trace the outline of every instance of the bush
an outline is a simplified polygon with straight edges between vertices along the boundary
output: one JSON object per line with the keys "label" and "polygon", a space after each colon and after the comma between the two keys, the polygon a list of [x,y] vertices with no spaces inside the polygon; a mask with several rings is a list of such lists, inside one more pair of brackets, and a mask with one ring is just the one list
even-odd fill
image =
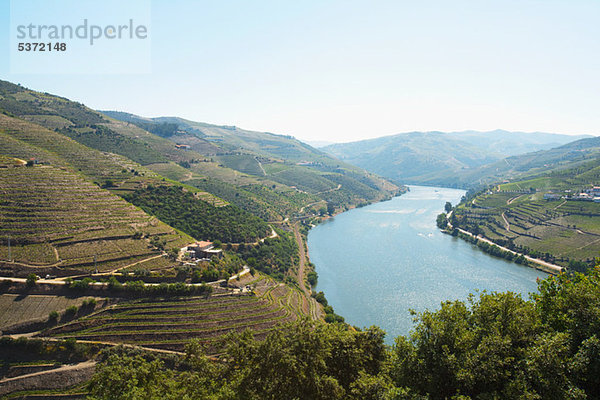
{"label": "bush", "polygon": [[52,311],[51,313],[50,311],[48,318],[48,322],[52,323],[56,323],[58,319],[59,315],[60,314],[56,311]]}
{"label": "bush", "polygon": [[113,291],[119,291],[123,289],[123,285],[113,276],[110,276],[108,282],[108,290]]}
{"label": "bush", "polygon": [[317,284],[318,280],[318,274],[314,271],[312,271],[308,273],[307,277],[308,281],[311,286],[315,286]]}
{"label": "bush", "polygon": [[92,298],[91,298],[83,301],[80,307],[80,310],[84,310],[89,309],[93,310],[97,304],[96,299]]}
{"label": "bush", "polygon": [[28,288],[32,288],[36,286],[36,282],[38,278],[36,274],[32,273],[28,275],[26,281],[26,285]]}
{"label": "bush", "polygon": [[87,277],[82,280],[76,281],[72,281],[69,285],[69,289],[82,292],[88,289],[89,288],[89,284],[94,282],[94,280],[88,277]]}
{"label": "bush", "polygon": [[316,300],[318,302],[324,306],[327,306],[328,304],[328,303],[323,292],[321,291],[317,293],[312,295]]}
{"label": "bush", "polygon": [[75,317],[78,311],[78,308],[75,306],[71,306],[66,309],[64,314],[65,318],[69,319]]}

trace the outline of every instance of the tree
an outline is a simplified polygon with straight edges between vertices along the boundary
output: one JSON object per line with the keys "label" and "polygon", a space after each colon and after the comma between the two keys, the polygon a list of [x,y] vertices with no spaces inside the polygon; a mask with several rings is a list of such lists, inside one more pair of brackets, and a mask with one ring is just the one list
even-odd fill
{"label": "tree", "polygon": [[316,272],[314,271],[312,271],[307,274],[307,279],[309,283],[311,286],[315,286],[316,285],[318,280],[318,276]]}
{"label": "tree", "polygon": [[27,276],[26,281],[26,285],[28,288],[32,288],[36,286],[36,282],[38,278],[36,274],[32,273],[31,273]]}
{"label": "tree", "polygon": [[327,212],[329,215],[333,215],[335,212],[335,205],[333,203],[329,202],[327,204]]}
{"label": "tree", "polygon": [[56,311],[53,311],[49,313],[48,320],[49,323],[53,324],[57,322],[59,315],[60,314]]}
{"label": "tree", "polygon": [[447,227],[448,223],[447,218],[445,213],[442,213],[437,216],[436,221],[437,226],[441,229],[445,229]]}
{"label": "tree", "polygon": [[447,214],[448,213],[452,210],[452,207],[453,209],[451,202],[446,202],[444,208]]}
{"label": "tree", "polygon": [[539,319],[533,304],[524,300],[518,295],[510,293],[481,294],[479,298],[471,297],[468,304],[461,301],[443,303],[440,310],[435,312],[427,311],[418,316],[419,323],[410,338],[397,337],[393,353],[391,375],[397,387],[409,387],[421,394],[437,399],[450,398],[458,394],[462,394],[477,398],[514,398],[514,389],[524,396],[531,384],[525,380],[523,368],[527,349],[534,343],[539,329]]}

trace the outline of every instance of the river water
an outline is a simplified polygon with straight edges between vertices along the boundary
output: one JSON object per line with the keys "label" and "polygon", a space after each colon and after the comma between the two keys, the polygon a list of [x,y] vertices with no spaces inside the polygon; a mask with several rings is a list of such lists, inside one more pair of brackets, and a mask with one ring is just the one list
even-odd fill
{"label": "river water", "polygon": [[311,261],[315,264],[319,278],[317,290],[325,293],[330,305],[351,324],[361,327],[377,325],[387,332],[386,342],[391,344],[396,336],[409,334],[414,325],[408,309],[419,311],[437,309],[443,300],[467,299],[468,294],[477,290],[518,292],[528,299],[528,294],[537,290],[536,278],[546,278],[545,273],[485,254],[472,244],[442,233],[436,228],[436,216],[442,212],[446,200],[455,205],[466,192],[456,189],[410,186],[410,192],[388,201],[345,212],[311,229],[308,236],[308,244]]}

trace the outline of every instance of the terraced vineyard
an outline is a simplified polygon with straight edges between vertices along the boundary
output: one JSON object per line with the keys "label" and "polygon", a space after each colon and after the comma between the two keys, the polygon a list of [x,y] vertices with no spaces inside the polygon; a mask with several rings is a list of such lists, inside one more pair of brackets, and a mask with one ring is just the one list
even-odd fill
{"label": "terraced vineyard", "polygon": [[219,340],[229,332],[251,330],[256,337],[262,337],[283,323],[294,320],[303,314],[303,297],[300,292],[263,276],[253,281],[256,296],[245,293],[218,295],[209,298],[197,297],[174,299],[146,299],[125,302],[45,332],[43,336],[48,336],[113,343],[124,343],[153,348],[181,351],[190,339],[196,338],[208,345],[211,352],[217,352]]}
{"label": "terraced vineyard", "polygon": [[[33,158],[43,164],[56,166],[80,172],[100,184],[110,183],[107,187],[116,194],[122,195],[130,193],[149,184],[165,184],[161,176],[150,169],[140,165],[118,154],[103,152],[85,146],[65,136],[24,120],[0,114],[0,148],[3,155],[25,160]],[[211,194],[189,186],[188,188],[197,194],[197,198],[217,206],[227,205],[223,200]],[[186,170],[175,164],[171,164],[176,168]],[[180,185],[174,182],[168,183]]]}
{"label": "terraced vineyard", "polygon": [[40,318],[48,318],[49,313],[53,311],[62,312],[70,306],[80,306],[84,300],[89,299],[85,297],[72,298],[63,296],[57,296],[35,295],[24,296],[12,294],[4,294],[0,296],[0,330],[15,324]]}
{"label": "terraced vineyard", "polygon": [[[591,263],[600,253],[600,204],[588,201],[579,201],[562,199],[553,201],[543,200],[543,192],[533,190],[511,191],[503,191],[495,188],[492,192],[481,194],[470,201],[459,206],[455,211],[456,220],[460,226],[474,233],[479,233],[499,244],[566,267],[573,261]],[[516,189],[516,183],[509,186]]]}
{"label": "terraced vineyard", "polygon": [[[2,154],[19,158],[28,159],[34,156],[40,161],[54,165],[64,166],[68,165],[99,182],[112,181],[116,183],[130,178],[134,175],[131,171],[140,168],[137,164],[121,156],[113,154],[100,152],[82,145],[65,136],[32,123],[19,119],[0,114],[0,142],[2,146]],[[146,175],[150,171],[145,171]]]}
{"label": "terraced vineyard", "polygon": [[[158,235],[167,242],[165,248],[177,248],[193,240],[188,236],[177,232],[168,226],[107,191],[102,189],[72,172],[50,166],[41,166],[0,168],[0,235],[1,239],[0,258],[5,268],[35,266],[91,270],[96,262],[99,271],[103,271],[121,267],[161,253],[150,245],[147,238]],[[11,261],[8,252],[8,238],[11,239]]]}

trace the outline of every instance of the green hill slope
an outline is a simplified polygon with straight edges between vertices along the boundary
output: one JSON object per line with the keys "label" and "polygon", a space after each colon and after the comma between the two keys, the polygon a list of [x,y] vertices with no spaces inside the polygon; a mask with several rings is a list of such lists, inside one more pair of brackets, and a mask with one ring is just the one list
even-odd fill
{"label": "green hill slope", "polygon": [[529,160],[526,156],[514,157],[513,171],[525,170],[522,177],[502,183],[470,196],[457,207],[453,216],[455,224],[473,233],[481,234],[497,243],[524,253],[579,270],[583,270],[592,265],[600,253],[600,203],[581,199],[579,193],[584,193],[600,183],[600,160],[597,146],[600,142],[600,138],[586,139],[545,152],[534,153]]}
{"label": "green hill slope", "polygon": [[151,258],[160,257],[161,251],[150,243],[153,237],[165,241],[165,249],[179,248],[193,239],[177,231],[133,206],[120,198],[86,180],[78,174],[55,166],[43,165],[26,166],[22,163],[16,164],[13,159],[4,156],[0,166],[0,191],[2,195],[0,202],[0,264],[4,275],[25,275],[30,272],[49,273],[62,275],[80,271],[92,271],[95,267],[100,271],[113,270]]}
{"label": "green hill slope", "polygon": [[578,140],[555,148],[509,157],[491,164],[464,170],[459,173],[448,172],[428,175],[423,177],[424,182],[440,180],[447,182],[449,186],[469,188],[490,184],[507,179],[515,179],[538,173],[544,173],[549,171],[573,168],[577,166],[597,159],[600,154],[600,138],[595,137]]}
{"label": "green hill slope", "polygon": [[[345,208],[381,199],[400,191],[397,186],[373,174],[338,160],[291,137],[264,132],[249,131],[232,126],[219,126],[172,117],[146,118],[127,113],[111,111],[103,111],[107,116],[159,134],[176,145],[189,147],[188,152],[201,154],[206,158],[201,162],[193,162],[189,164],[182,164],[194,174],[217,178],[222,182],[239,186],[251,193],[256,193],[256,183],[269,190],[274,189],[276,196],[271,193],[272,198],[284,196],[289,198],[298,199],[298,194],[303,195],[303,204],[312,203],[319,200],[333,204],[337,208]],[[206,190],[206,186],[192,177],[188,182]],[[236,202],[230,197],[224,197],[229,201]],[[293,188],[291,193],[284,188]],[[281,199],[274,204],[282,204]],[[296,206],[296,200],[290,200]]]}
{"label": "green hill slope", "polygon": [[[7,117],[19,117],[5,122],[3,129],[9,130],[41,148],[68,158],[70,164],[100,184],[107,182],[113,184],[112,191],[121,194],[132,191],[163,177],[186,184],[190,190],[205,191],[204,197],[213,204],[224,203],[218,196],[266,220],[281,220],[308,204],[321,202],[320,207],[331,203],[334,208],[341,209],[386,198],[399,192],[399,187],[374,175],[339,161],[290,137],[266,133],[246,131],[238,128],[198,123],[177,118],[147,119],[124,113],[110,112],[105,115],[64,98],[27,89],[9,82],[0,81],[0,108]],[[90,153],[91,148],[100,151]],[[40,127],[46,128],[42,135]]]}
{"label": "green hill slope", "polygon": [[531,133],[498,131],[486,132],[466,131],[449,133],[437,132],[413,132],[350,143],[336,144],[324,147],[323,150],[341,159],[393,180],[404,183],[467,187],[478,181],[482,173],[477,172],[479,167],[492,164],[506,157],[538,150],[546,150],[584,137],[539,133]]}

